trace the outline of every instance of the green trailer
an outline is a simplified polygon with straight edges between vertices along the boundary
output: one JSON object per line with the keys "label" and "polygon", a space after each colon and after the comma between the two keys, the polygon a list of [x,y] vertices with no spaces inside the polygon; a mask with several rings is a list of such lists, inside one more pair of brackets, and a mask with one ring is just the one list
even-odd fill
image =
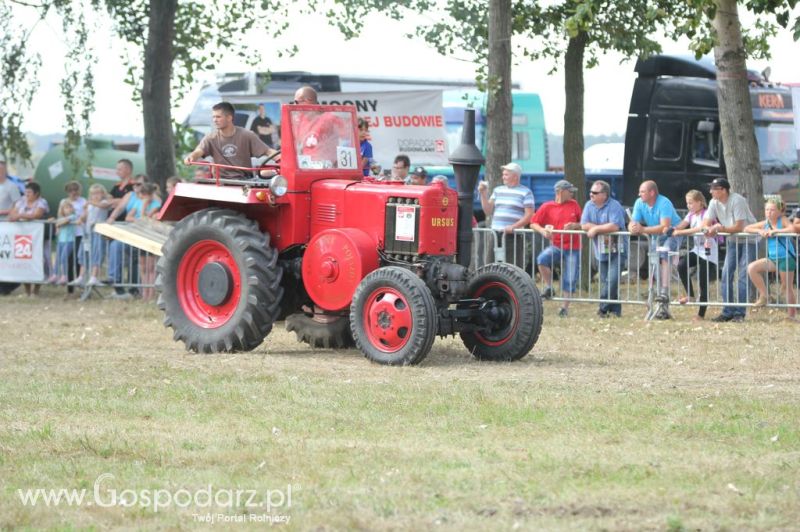
{"label": "green trailer", "polygon": [[[138,152],[138,143],[120,144],[110,139],[100,138],[88,138],[76,153],[80,162],[76,170],[66,156],[62,145],[56,145],[47,152],[38,163],[34,176],[35,181],[42,187],[42,196],[47,200],[53,216],[60,200],[66,196],[64,187],[68,181],[75,179],[83,185],[82,196],[87,197],[88,187],[96,183],[103,184],[108,191],[119,179],[116,173],[116,163],[121,159],[129,159],[133,164],[133,174],[145,173],[145,161],[144,154]],[[91,176],[87,170],[89,155],[91,149]]]}

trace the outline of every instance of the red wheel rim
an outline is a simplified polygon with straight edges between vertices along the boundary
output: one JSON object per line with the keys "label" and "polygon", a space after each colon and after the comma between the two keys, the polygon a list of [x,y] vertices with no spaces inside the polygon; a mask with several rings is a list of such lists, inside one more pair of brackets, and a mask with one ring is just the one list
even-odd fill
{"label": "red wheel rim", "polygon": [[367,336],[371,344],[379,350],[388,353],[393,353],[403,348],[408,342],[411,336],[413,319],[411,310],[405,297],[397,290],[387,287],[383,287],[372,292],[366,300],[363,316]]}
{"label": "red wheel rim", "polygon": [[518,317],[519,311],[519,304],[515,295],[506,284],[499,282],[490,282],[480,287],[473,296],[476,297],[483,297],[494,300],[501,306],[508,306],[511,316],[508,324],[497,332],[497,335],[492,335],[488,338],[479,332],[475,333],[478,338],[484,345],[493,346],[500,346],[511,340],[516,333],[519,323]]}
{"label": "red wheel rim", "polygon": [[[227,247],[215,241],[209,240],[203,240],[195,243],[186,251],[180,261],[177,274],[177,295],[184,313],[192,323],[201,327],[211,329],[220,327],[229,321],[238,306],[241,295],[241,287],[240,272],[237,264]],[[202,299],[198,285],[200,273],[205,265],[213,262],[217,262],[225,266],[230,272],[233,285],[230,295],[227,300],[218,305],[211,305]]]}

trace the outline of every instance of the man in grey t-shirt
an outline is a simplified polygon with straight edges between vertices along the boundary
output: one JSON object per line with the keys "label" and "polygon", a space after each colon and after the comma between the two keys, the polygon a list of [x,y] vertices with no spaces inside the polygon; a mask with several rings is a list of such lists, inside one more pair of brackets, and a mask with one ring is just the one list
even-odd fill
{"label": "man in grey t-shirt", "polygon": [[[721,275],[721,285],[724,301],[729,304],[724,306],[720,315],[711,320],[716,322],[743,321],[746,313],[746,307],[732,303],[746,303],[750,286],[750,282],[747,273],[747,265],[756,258],[756,241],[745,237],[728,236],[726,241],[727,245],[727,252]],[[744,197],[737,193],[730,193],[730,184],[726,178],[716,178],[709,184],[712,197],[704,218],[704,233],[712,237],[720,233],[734,235],[743,231],[744,227],[756,221]],[[734,278],[738,269],[737,292],[734,296]]]}
{"label": "man in grey t-shirt", "polygon": [[[220,102],[212,107],[212,119],[216,129],[204,137],[195,150],[188,155],[185,160],[186,164],[209,155],[213,157],[214,163],[219,164],[248,168],[252,167],[251,158],[272,155],[276,152],[261,141],[256,134],[251,131],[234,125],[233,120],[235,109],[229,102]],[[246,178],[251,177],[251,173],[243,170],[228,169],[222,168],[220,174],[224,178]]]}

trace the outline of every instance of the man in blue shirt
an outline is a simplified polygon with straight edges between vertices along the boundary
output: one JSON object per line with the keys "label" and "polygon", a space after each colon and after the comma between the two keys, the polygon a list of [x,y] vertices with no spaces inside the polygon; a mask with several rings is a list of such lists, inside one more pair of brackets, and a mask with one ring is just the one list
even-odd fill
{"label": "man in blue shirt", "polygon": [[621,304],[616,302],[619,298],[618,292],[620,275],[620,265],[626,263],[628,244],[628,237],[608,234],[623,230],[625,226],[625,214],[620,202],[610,197],[610,186],[606,181],[598,180],[592,183],[589,193],[591,198],[585,205],[581,219],[581,227],[592,240],[594,252],[599,264],[600,299],[604,301],[600,303],[598,313],[599,317],[621,316]]}
{"label": "man in blue shirt", "polygon": [[[639,188],[639,198],[635,203],[629,226],[629,230],[632,235],[645,235],[649,237],[649,243],[651,247],[654,245],[660,248],[667,248],[671,251],[676,251],[678,240],[670,238],[674,226],[680,223],[681,219],[670,200],[659,194],[657,184],[653,181],[644,181]],[[655,301],[664,304],[668,303],[669,297],[670,266],[667,253],[659,253],[660,267],[657,277],[660,281],[660,292]],[[667,311],[656,316],[658,318],[669,318]]]}

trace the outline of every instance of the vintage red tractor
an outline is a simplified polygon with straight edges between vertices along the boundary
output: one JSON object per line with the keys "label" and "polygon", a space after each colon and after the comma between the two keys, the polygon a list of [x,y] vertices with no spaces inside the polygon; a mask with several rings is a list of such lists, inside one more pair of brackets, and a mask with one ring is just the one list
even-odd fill
{"label": "vintage red tractor", "polygon": [[530,276],[513,265],[496,262],[470,272],[472,199],[482,157],[474,144],[474,111],[468,111],[464,143],[451,156],[459,183],[459,193],[443,185],[412,186],[363,178],[359,163],[356,109],[351,106],[286,105],[282,110],[281,161],[264,164],[276,174],[271,178],[219,179],[219,175],[208,183],[181,183],[167,200],[160,219],[176,222],[157,265],[158,303],[176,340],[183,341],[189,350],[206,353],[252,350],[262,343],[276,321],[286,318],[286,327],[312,346],[340,348],[356,345],[371,361],[393,365],[416,364],[428,354],[436,335],[459,335],[472,354],[482,360],[516,360],[528,354],[542,331],[542,300]]}

